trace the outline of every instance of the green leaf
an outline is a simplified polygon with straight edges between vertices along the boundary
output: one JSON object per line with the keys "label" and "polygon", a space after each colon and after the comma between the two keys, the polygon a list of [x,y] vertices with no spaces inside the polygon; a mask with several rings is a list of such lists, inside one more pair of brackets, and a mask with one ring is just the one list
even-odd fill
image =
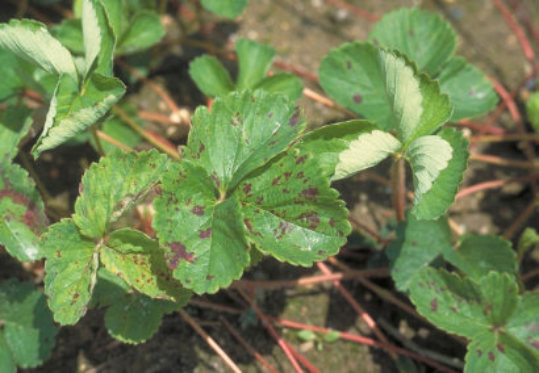
{"label": "green leaf", "polygon": [[210,175],[218,181],[218,189],[223,192],[232,190],[242,178],[268,161],[287,148],[303,129],[306,123],[301,116],[299,110],[284,96],[258,90],[253,92],[248,91],[234,92],[224,97],[219,98],[214,101],[211,112],[205,107],[199,107],[192,118],[193,124],[185,151],[185,159],[194,160],[208,171]]}
{"label": "green leaf", "polygon": [[350,232],[350,226],[347,220],[348,213],[343,202],[338,200],[338,192],[330,188],[328,178],[321,173],[317,163],[306,154],[294,150],[284,154],[253,174],[242,182],[235,193],[242,204],[243,220],[248,232],[248,237],[262,253],[269,254],[280,260],[309,267],[314,262],[335,254],[346,241],[346,237]]}
{"label": "green leaf", "polygon": [[75,204],[75,212],[73,219],[84,235],[94,238],[103,237],[108,231],[111,225],[125,212],[131,208],[144,197],[148,191],[160,181],[160,177],[167,165],[167,157],[153,150],[148,152],[136,153],[130,153],[116,152],[102,158],[98,163],[94,163],[83,176],[81,184],[81,194]]}
{"label": "green leaf", "polygon": [[501,237],[493,235],[474,235],[468,234],[460,237],[458,247],[455,249],[448,247],[444,255],[447,261],[456,267],[472,280],[478,281],[491,271],[504,272],[516,277],[517,271],[516,253],[512,250],[511,243]]}
{"label": "green leaf", "polygon": [[29,109],[21,106],[19,107],[10,107],[0,112],[0,164],[7,164],[17,155],[19,142],[28,132],[32,123],[30,116],[32,111]]}
{"label": "green leaf", "polygon": [[48,304],[54,315],[54,320],[63,325],[71,325],[76,323],[86,312],[95,284],[98,266],[98,254],[96,245],[92,240],[82,237],[72,219],[64,219],[50,226],[48,232],[43,236],[42,246],[46,257],[45,268],[45,291],[48,297]]}
{"label": "green leaf", "polygon": [[171,279],[171,273],[164,259],[163,252],[159,247],[157,241],[153,240],[141,232],[130,228],[113,231],[105,245],[102,249],[100,255],[100,259],[103,264],[108,270],[124,280],[132,287],[138,291],[152,298],[164,299],[171,300],[182,295],[183,289],[179,282]]}
{"label": "green leaf", "polygon": [[449,142],[437,135],[424,136],[417,139],[410,144],[404,155],[410,163],[413,172],[414,184],[414,205],[418,205],[422,201],[423,195],[430,191],[442,171],[448,167],[449,162],[452,158],[454,152]]}
{"label": "green leaf", "polygon": [[177,310],[187,304],[190,298],[190,293],[184,290],[177,302],[173,302],[153,299],[137,292],[131,291],[129,287],[123,280],[104,269],[100,269],[98,274],[99,278],[93,298],[94,304],[104,307],[108,307],[105,313],[105,325],[109,333],[115,338],[125,343],[137,344],[145,341],[151,337],[157,330],[162,320],[163,315]]}
{"label": "green leaf", "polygon": [[248,0],[201,0],[201,4],[207,9],[212,12],[220,16],[221,16],[233,19],[240,15],[244,10],[248,4]]}
{"label": "green leaf", "polygon": [[539,245],[539,235],[536,230],[528,226],[521,235],[518,242],[517,249],[518,254],[518,258],[522,258],[526,251],[535,246]]}
{"label": "green leaf", "polygon": [[0,166],[0,242],[10,254],[20,261],[34,261],[43,257],[39,236],[45,231],[48,222],[44,212],[44,206],[40,196],[27,172],[15,164],[6,163]]}
{"label": "green leaf", "polygon": [[526,107],[528,118],[533,127],[535,131],[535,132],[539,134],[539,92],[534,92],[528,99],[526,103]]}
{"label": "green leaf", "polygon": [[335,173],[332,180],[339,180],[350,176],[362,170],[372,167],[376,165],[389,156],[396,153],[401,150],[402,144],[394,137],[389,133],[378,130],[360,134],[356,139],[349,142],[347,149],[339,153],[339,160],[335,168]]}
{"label": "green leaf", "polygon": [[117,52],[120,55],[131,54],[145,50],[160,41],[165,34],[165,31],[159,16],[155,11],[141,10],[134,15],[129,21],[129,25],[127,29],[122,35],[119,41]]}
{"label": "green leaf", "polygon": [[86,72],[86,76],[92,72],[98,73],[108,77],[112,77],[113,59],[113,55],[116,41],[112,29],[110,28],[104,8],[98,0],[83,0],[82,25],[85,52]]}
{"label": "green leaf", "polygon": [[225,95],[234,90],[234,85],[227,70],[224,67],[219,60],[212,56],[205,56],[207,55],[196,58],[189,65],[189,74],[200,90],[207,96],[213,97]]}
{"label": "green leaf", "polygon": [[323,335],[323,339],[325,342],[329,342],[329,343],[337,341],[340,337],[340,332],[333,330],[332,330]]}
{"label": "green leaf", "polygon": [[411,283],[416,275],[422,271],[426,267],[437,257],[447,251],[452,250],[451,233],[447,220],[447,218],[443,217],[435,221],[421,220],[416,219],[412,214],[407,214],[406,225],[399,253],[393,263],[391,270],[391,274],[398,290],[405,292],[409,289]]}
{"label": "green leaf", "polygon": [[457,36],[449,23],[436,13],[432,13],[416,8],[401,8],[385,14],[383,18],[375,24],[369,35],[369,40],[375,44],[402,52],[415,62],[420,70],[424,70],[433,77],[451,57],[456,50]]}
{"label": "green leaf", "polygon": [[0,102],[4,101],[19,92],[27,86],[27,77],[32,76],[34,68],[31,64],[15,55],[9,51],[0,48],[0,76],[2,76],[2,84],[0,84]]}
{"label": "green leaf", "polygon": [[65,74],[70,76],[73,80],[78,81],[78,76],[76,67],[72,57],[68,50],[52,37],[44,24],[34,21],[26,19],[21,20],[13,19],[8,23],[0,24],[0,47],[10,51],[19,57],[27,60],[40,67],[50,73],[61,75]]}
{"label": "green leaf", "polygon": [[417,74],[414,66],[398,53],[376,48],[372,44],[356,42],[345,44],[331,51],[323,59],[319,70],[320,84],[327,93],[342,105],[374,122],[383,130],[397,130],[398,139],[406,145],[418,137],[431,134],[451,117],[452,106],[447,96],[440,93],[438,84],[423,74]]}
{"label": "green leaf", "polygon": [[103,8],[109,25],[113,32],[114,37],[118,41],[122,36],[129,24],[128,16],[130,12],[127,2],[123,0],[118,1],[102,0],[98,0]]}
{"label": "green leaf", "polygon": [[0,285],[0,318],[2,325],[0,332],[0,369],[4,372],[14,372],[16,365],[23,368],[35,367],[48,358],[55,343],[55,338],[57,330],[53,322],[51,313],[47,307],[44,295],[40,292],[35,290],[32,284],[19,282],[15,280],[7,280]]}
{"label": "green leaf", "polygon": [[[142,137],[122,120],[116,116],[110,115],[103,123],[101,129],[107,135],[127,146],[133,148],[141,143]],[[125,112],[143,128],[145,125],[143,121],[138,116],[136,107],[129,105],[120,105]],[[101,141],[101,145],[106,154],[107,154],[117,150],[119,148],[105,141]],[[91,145],[94,145],[93,141]]]}
{"label": "green leaf", "polygon": [[351,142],[355,140],[362,134],[368,132],[372,132],[376,127],[369,122],[362,120],[351,120],[349,121],[328,125],[307,133],[302,137],[301,142],[296,145],[302,152],[309,152],[317,155],[317,160],[324,174],[331,178],[334,175],[336,167],[339,162],[339,157],[340,153],[348,149]]}
{"label": "green leaf", "polygon": [[96,8],[96,4],[94,0],[83,0],[82,5],[82,22],[81,20],[82,27],[85,55],[85,59],[87,71],[89,71],[100,51],[101,47],[102,37],[98,18]]}
{"label": "green leaf", "polygon": [[84,88],[80,92],[76,82],[67,75],[62,75],[59,80],[50,105],[42,134],[32,149],[32,154],[36,157],[44,151],[51,149],[65,142],[94,124],[106,114],[110,109],[125,93],[125,87],[121,81],[115,78],[106,77],[94,72],[87,81]]}
{"label": "green leaf", "polygon": [[420,200],[416,202],[411,212],[420,219],[435,219],[444,214],[453,203],[466,168],[469,155],[468,148],[468,142],[462,135],[462,133],[452,128],[447,127],[442,129],[437,135],[451,146],[452,152],[451,158],[447,164],[447,167],[440,171],[438,175],[433,182],[431,188],[422,195]]}
{"label": "green leaf", "polygon": [[303,85],[300,78],[292,74],[288,73],[279,73],[265,78],[255,85],[254,89],[261,89],[265,90],[269,92],[278,93],[285,95],[293,100],[299,99],[302,95],[303,89]]}
{"label": "green leaf", "polygon": [[487,113],[496,107],[498,101],[498,97],[493,88],[492,84],[488,79],[484,73],[472,65],[467,63],[465,59],[454,57],[444,67],[437,77],[440,84],[440,90],[449,96],[451,103],[456,107],[450,120],[455,122],[465,118],[475,117]]}
{"label": "green leaf", "polygon": [[163,177],[162,194],[154,202],[156,213],[153,222],[159,239],[165,250],[168,265],[173,271],[174,277],[180,280],[184,286],[199,294],[216,292],[219,288],[228,286],[233,280],[238,279],[249,262],[249,246],[245,238],[245,228],[243,227],[239,204],[236,198],[221,199],[213,181],[204,169],[184,160],[181,164],[174,163]]}
{"label": "green leaf", "polygon": [[415,277],[410,287],[412,300],[421,314],[441,328],[451,333],[456,333],[471,340],[466,358],[465,372],[483,372],[532,371],[539,363],[536,341],[539,328],[539,300],[536,293],[527,293],[522,296],[518,296],[518,286],[510,275],[491,271],[476,282],[468,279],[462,279],[445,271],[426,268]]}
{"label": "green leaf", "polygon": [[238,39],[236,43],[236,51],[238,59],[239,70],[237,82],[237,89],[241,90],[253,88],[263,79],[265,78],[268,71],[271,66],[276,51],[270,46],[265,44],[261,44],[251,40],[243,39]]}
{"label": "green leaf", "polygon": [[317,339],[317,337],[316,333],[310,330],[302,330],[297,333],[298,338],[299,338],[303,341],[312,341],[316,339]]}
{"label": "green leaf", "polygon": [[79,55],[84,55],[84,41],[82,31],[82,23],[80,19],[76,18],[72,18],[70,19],[65,19],[59,24],[53,26],[50,30],[52,35],[57,39],[74,54]]}

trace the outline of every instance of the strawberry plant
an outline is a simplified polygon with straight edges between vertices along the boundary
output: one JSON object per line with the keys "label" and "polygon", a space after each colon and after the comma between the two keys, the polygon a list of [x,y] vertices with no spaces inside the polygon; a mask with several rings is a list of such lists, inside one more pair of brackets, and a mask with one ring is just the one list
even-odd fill
{"label": "strawberry plant", "polygon": [[[375,24],[366,41],[351,41],[329,51],[321,60],[318,77],[321,88],[336,102],[330,104],[352,117],[309,131],[302,110],[294,103],[304,91],[301,79],[290,73],[269,73],[277,52],[271,46],[240,38],[234,43],[238,70],[236,79],[216,57],[204,55],[189,62],[189,75],[203,94],[213,99],[211,107],[199,106],[191,116],[186,142],[173,144],[143,129],[135,107],[122,97],[133,87],[113,74],[115,58],[140,57],[166,34],[154,2],[135,0],[74,0],[73,17],[51,26],[29,19],[14,19],[0,25],[0,72],[5,80],[0,86],[0,242],[7,253],[20,262],[34,262],[39,275],[40,260],[44,260],[43,294],[28,283],[11,279],[0,283],[0,367],[7,372],[40,364],[51,352],[56,332],[52,319],[60,325],[76,325],[90,308],[104,308],[104,326],[115,339],[134,345],[148,340],[158,330],[164,315],[177,311],[191,324],[189,314],[181,309],[198,296],[237,286],[261,321],[270,323],[242,289],[241,276],[266,256],[295,266],[327,268],[322,262],[338,254],[352,231],[347,207],[332,183],[350,178],[389,159],[391,163],[390,183],[398,226],[384,253],[390,263],[390,274],[397,290],[407,295],[419,313],[437,327],[466,339],[465,371],[533,371],[539,364],[537,332],[539,300],[536,292],[526,290],[518,271],[523,257],[539,240],[531,227],[523,233],[515,251],[510,241],[498,235],[452,234],[447,212],[453,205],[470,158],[469,141],[461,131],[445,124],[485,114],[494,108],[498,98],[485,74],[456,54],[456,33],[443,17],[415,8],[392,11]],[[51,215],[49,202],[44,203],[33,178],[14,160],[19,153],[23,162],[33,123],[43,127],[30,152],[37,159],[64,145],[90,141],[101,157],[83,172],[72,213]],[[235,18],[244,11],[248,1],[200,1],[201,6],[221,17]],[[306,329],[297,334],[301,340],[315,342],[320,351],[324,342],[334,342],[345,335],[335,331]],[[29,93],[48,105],[42,120],[25,105]],[[409,207],[406,201],[406,164],[411,169],[413,190]],[[530,120],[535,125],[537,101],[533,95],[528,104]],[[157,149],[135,151],[143,137]],[[134,76],[146,83],[147,65]],[[190,14],[183,2],[176,3],[180,13]],[[139,213],[140,224],[131,223],[134,209]],[[382,346],[391,346],[373,326]],[[143,205],[151,212],[143,217],[137,208]]]}

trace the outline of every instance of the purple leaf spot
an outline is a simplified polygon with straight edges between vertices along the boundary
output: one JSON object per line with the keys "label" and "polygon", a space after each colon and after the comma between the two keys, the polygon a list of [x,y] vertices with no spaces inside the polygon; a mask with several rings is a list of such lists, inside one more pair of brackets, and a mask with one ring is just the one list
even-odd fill
{"label": "purple leaf spot", "polygon": [[438,307],[438,303],[436,298],[431,301],[430,306],[431,311],[437,311]]}
{"label": "purple leaf spot", "polygon": [[535,341],[530,344],[536,349],[539,350],[539,341]]}
{"label": "purple leaf spot", "polygon": [[284,194],[289,194],[290,192],[290,190],[286,188],[283,188],[282,191]]}
{"label": "purple leaf spot", "polygon": [[245,185],[243,189],[242,189],[245,194],[249,194],[250,190],[251,192],[252,185],[253,184],[249,183]]}
{"label": "purple leaf spot", "polygon": [[496,360],[495,357],[494,353],[491,351],[489,351],[488,355],[488,359],[493,362]]}
{"label": "purple leaf spot", "polygon": [[273,113],[271,111],[267,116],[268,118],[272,118],[273,117]]}
{"label": "purple leaf spot", "polygon": [[459,309],[457,308],[459,307],[453,306],[449,308],[453,311],[453,312],[458,313]]}
{"label": "purple leaf spot", "polygon": [[346,61],[346,67],[349,71],[352,67],[352,65],[350,61]]}
{"label": "purple leaf spot", "polygon": [[478,349],[476,350],[478,357],[481,357],[483,352],[481,349]]}
{"label": "purple leaf spot", "polygon": [[210,176],[213,181],[218,188],[220,187],[220,181],[215,172],[213,172]]}
{"label": "purple leaf spot", "polygon": [[234,114],[231,119],[230,124],[235,127],[236,126],[240,124],[241,124],[242,121],[241,114],[237,112],[237,113]]}
{"label": "purple leaf spot", "polygon": [[299,178],[303,178],[304,177],[304,173],[305,172],[301,171],[297,173],[296,177],[299,179]]}
{"label": "purple leaf spot", "polygon": [[359,94],[354,94],[352,97],[353,101],[358,104],[362,102],[363,100],[362,96]]}
{"label": "purple leaf spot", "polygon": [[333,218],[331,218],[330,217],[329,222],[330,227],[334,227],[335,226],[335,222]]}
{"label": "purple leaf spot", "polygon": [[492,306],[490,303],[486,305],[483,312],[486,317],[490,312],[492,310]]}
{"label": "purple leaf spot", "polygon": [[499,342],[496,346],[498,350],[502,353],[505,353],[505,349],[503,345],[500,343]]}
{"label": "purple leaf spot", "polygon": [[273,186],[278,185],[281,178],[280,174],[279,176],[278,176],[272,180],[272,184]]}
{"label": "purple leaf spot", "polygon": [[304,220],[307,225],[308,229],[315,229],[319,226],[320,220],[318,214],[316,211],[308,211],[299,215],[298,218]]}
{"label": "purple leaf spot", "polygon": [[207,281],[211,281],[215,276],[211,275],[207,275],[206,278]]}
{"label": "purple leaf spot", "polygon": [[311,186],[301,191],[300,195],[303,197],[310,200],[315,199],[319,193],[319,190],[315,187],[314,187]]}
{"label": "purple leaf spot", "polygon": [[173,254],[172,256],[168,258],[168,266],[173,270],[177,268],[180,260],[186,260],[191,263],[195,262],[194,253],[187,253],[185,245],[179,242],[172,242],[169,246]]}
{"label": "purple leaf spot", "polygon": [[194,215],[200,216],[204,215],[204,207],[200,205],[196,205],[191,211]]}
{"label": "purple leaf spot", "polygon": [[[305,163],[305,162],[307,159],[307,155],[305,155],[300,157],[296,160],[296,164],[300,164]],[[303,173],[301,171],[301,173],[303,177]],[[299,173],[298,174],[299,176]]]}
{"label": "purple leaf spot", "polygon": [[205,230],[200,231],[200,235],[199,235],[201,239],[203,239],[207,238],[211,236],[212,229],[211,227]]}
{"label": "purple leaf spot", "polygon": [[290,119],[289,124],[289,125],[293,127],[294,126],[298,124],[300,119],[300,114],[299,109],[300,108],[296,107],[294,113]]}
{"label": "purple leaf spot", "polygon": [[255,202],[256,205],[261,205],[264,199],[263,196],[260,196],[260,198],[259,196]]}

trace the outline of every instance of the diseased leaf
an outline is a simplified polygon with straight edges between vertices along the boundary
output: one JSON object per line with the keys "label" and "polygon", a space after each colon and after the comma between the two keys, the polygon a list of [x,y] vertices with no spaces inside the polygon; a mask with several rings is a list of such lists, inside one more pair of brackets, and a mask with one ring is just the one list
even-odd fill
{"label": "diseased leaf", "polygon": [[153,240],[141,232],[130,228],[124,228],[112,232],[105,246],[101,249],[100,260],[109,271],[121,278],[138,291],[152,298],[172,300],[180,297],[184,291],[180,283],[172,278],[172,274],[165,262],[163,250],[159,248],[157,241]]}
{"label": "diseased leaf", "polygon": [[381,20],[375,23],[373,28],[369,35],[369,41],[380,46],[398,50],[406,55],[415,62],[420,70],[424,70],[433,77],[451,57],[456,49],[457,37],[450,24],[438,14],[429,12],[418,8],[401,8],[385,14]]}
{"label": "diseased leaf", "polygon": [[201,0],[201,3],[205,8],[218,15],[229,18],[235,18],[241,14],[244,10],[248,4],[248,0]]}
{"label": "diseased leaf", "polygon": [[537,316],[538,302],[536,293],[528,293],[523,296],[518,295],[518,288],[516,283],[509,275],[491,271],[476,282],[466,279],[462,279],[445,271],[426,268],[415,277],[410,287],[412,300],[421,314],[442,329],[471,339],[466,358],[465,372],[490,371],[532,371],[539,363],[539,355],[530,333],[533,329],[537,330],[539,321]]}
{"label": "diseased leaf", "polygon": [[447,63],[437,77],[439,81],[441,91],[449,96],[451,101],[455,108],[452,116],[451,121],[455,122],[465,118],[470,118],[485,114],[494,109],[498,101],[498,97],[493,88],[492,84],[488,79],[485,74],[462,58],[458,57],[454,57]]}
{"label": "diseased leaf", "polygon": [[216,292],[219,288],[228,286],[233,280],[238,279],[249,262],[249,246],[246,240],[239,204],[235,196],[222,200],[214,182],[204,169],[184,160],[181,164],[173,163],[163,178],[162,193],[154,202],[156,213],[153,223],[160,241],[166,252],[167,264],[172,270],[175,278],[179,279],[184,286],[199,294]]}
{"label": "diseased leaf", "polygon": [[177,302],[166,301],[153,299],[139,293],[131,291],[128,285],[122,280],[104,269],[100,269],[99,274],[99,278],[94,295],[94,303],[102,307],[108,307],[105,313],[105,325],[109,333],[115,338],[125,343],[137,344],[148,340],[157,330],[162,320],[163,315],[177,310],[187,304],[190,298],[190,293],[184,290]]}
{"label": "diseased leaf", "polygon": [[357,138],[348,143],[348,148],[339,153],[339,159],[335,169],[335,173],[332,180],[339,180],[353,175],[360,171],[374,166],[389,156],[396,153],[401,150],[403,145],[394,137],[389,133],[378,130],[374,130],[360,134]]}
{"label": "diseased leaf", "polygon": [[81,194],[75,204],[75,212],[73,219],[84,235],[94,238],[103,237],[108,231],[111,225],[125,212],[131,208],[146,195],[150,188],[158,183],[167,165],[167,157],[154,150],[140,153],[128,153],[118,152],[110,154],[91,166],[82,178],[81,187]]}
{"label": "diseased leaf", "polygon": [[283,261],[308,267],[315,261],[322,260],[337,253],[338,249],[345,243],[346,237],[350,232],[350,226],[347,220],[348,214],[343,202],[338,200],[338,193],[329,187],[329,181],[320,171],[316,161],[310,159],[308,154],[302,154],[296,150],[285,153],[266,166],[241,182],[235,194],[242,203],[243,221],[248,233],[248,237],[262,253],[269,254]]}
{"label": "diseased leaf", "polygon": [[417,74],[414,66],[399,53],[377,48],[371,44],[356,42],[345,44],[333,50],[323,58],[319,71],[320,84],[327,93],[342,105],[372,121],[382,130],[397,130],[398,139],[406,145],[421,136],[431,134],[451,117],[452,107],[448,97],[440,93],[439,85],[423,74]]}
{"label": "diseased leaf", "polygon": [[96,245],[92,240],[82,237],[72,219],[64,219],[50,226],[48,232],[43,236],[42,247],[46,257],[45,268],[45,291],[48,297],[48,304],[54,315],[54,320],[63,325],[73,325],[85,314],[92,294],[96,279],[98,266],[98,255]]}
{"label": "diseased leaf", "polygon": [[430,191],[442,171],[448,167],[448,163],[452,158],[454,152],[449,142],[437,135],[424,136],[417,139],[410,144],[404,155],[410,163],[413,172],[414,186],[414,205],[418,205],[422,201],[423,195]]}
{"label": "diseased leaf", "polygon": [[44,212],[44,205],[34,183],[29,177],[26,171],[17,165],[6,162],[0,165],[0,242],[5,248],[9,254],[21,261],[34,261],[40,259],[44,254],[40,246],[40,236],[45,230],[48,222]]}
{"label": "diseased leaf", "polygon": [[35,367],[48,358],[55,343],[55,338],[57,330],[53,322],[51,312],[47,307],[44,295],[40,292],[35,290],[31,283],[22,283],[15,280],[7,280],[0,285],[0,318],[2,325],[0,332],[0,369],[4,372],[16,372],[15,366],[23,368]]}
{"label": "diseased leaf", "polygon": [[348,149],[351,142],[357,139],[361,134],[373,131],[376,127],[368,121],[360,120],[349,120],[351,121],[342,122],[325,126],[307,133],[302,137],[301,142],[296,145],[302,152],[309,152],[316,155],[317,160],[324,174],[332,178],[336,167],[339,162],[339,157],[340,153]]}
{"label": "diseased leaf", "polygon": [[444,255],[447,261],[451,263],[472,280],[478,281],[491,271],[504,272],[516,277],[517,271],[516,253],[512,250],[510,242],[498,236],[492,235],[473,235],[469,234],[460,237],[459,243],[457,249],[447,248]]}
{"label": "diseased leaf", "polygon": [[402,243],[398,255],[394,260],[391,270],[391,274],[398,290],[406,292],[415,276],[431,263],[435,258],[441,255],[446,251],[452,250],[451,233],[447,219],[444,217],[434,221],[418,220],[412,214],[408,213],[406,218],[404,234],[402,238]]}
{"label": "diseased leaf", "polygon": [[76,67],[72,57],[68,50],[64,47],[54,38],[50,34],[44,24],[31,20],[25,19],[21,20],[13,19],[8,23],[0,24],[0,47],[9,50],[20,58],[28,60],[48,72],[58,75],[67,74],[75,81],[79,80]]}
{"label": "diseased leaf", "polygon": [[303,89],[303,85],[300,78],[292,74],[288,73],[279,73],[263,79],[252,88],[258,89],[262,89],[274,93],[279,93],[285,95],[293,100],[299,99],[302,95]]}
{"label": "diseased leaf", "polygon": [[225,95],[234,90],[234,85],[227,70],[224,67],[219,60],[212,56],[204,55],[193,60],[189,65],[189,74],[200,90],[207,96],[213,97]]}
{"label": "diseased leaf", "polygon": [[271,66],[276,51],[270,45],[261,44],[251,40],[245,39],[238,39],[236,43],[236,51],[238,59],[238,66],[239,73],[237,81],[237,89],[241,90],[253,88],[263,79],[266,77],[267,72]]}
{"label": "diseased leaf", "polygon": [[462,135],[462,133],[452,128],[447,127],[438,132],[437,136],[446,141],[452,147],[452,154],[446,168],[441,171],[432,183],[432,187],[421,196],[421,200],[417,201],[412,209],[412,213],[420,219],[435,219],[444,214],[453,203],[466,168],[469,155],[468,148],[468,142]]}
{"label": "diseased leaf", "polygon": [[158,14],[154,11],[144,10],[139,10],[129,21],[128,28],[119,39],[117,54],[122,55],[131,54],[145,50],[158,42],[165,35],[165,31]]}
{"label": "diseased leaf", "polygon": [[253,92],[247,91],[235,92],[214,101],[211,112],[205,107],[199,107],[192,118],[193,124],[185,151],[185,159],[194,160],[208,171],[211,177],[215,179],[219,190],[223,192],[232,190],[247,174],[260,167],[285,149],[301,132],[306,124],[297,108],[284,96],[258,90]]}
{"label": "diseased leaf", "polygon": [[106,114],[110,109],[125,93],[125,86],[120,80],[95,73],[87,80],[84,90],[79,91],[77,83],[67,75],[61,76],[53,96],[44,126],[43,132],[32,149],[32,154],[36,157],[44,151],[51,149],[65,142],[94,124]]}

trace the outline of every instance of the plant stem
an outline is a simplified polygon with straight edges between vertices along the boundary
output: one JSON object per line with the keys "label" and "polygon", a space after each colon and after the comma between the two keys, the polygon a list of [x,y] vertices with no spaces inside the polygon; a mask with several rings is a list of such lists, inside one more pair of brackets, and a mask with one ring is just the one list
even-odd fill
{"label": "plant stem", "polygon": [[458,192],[455,198],[458,199],[477,192],[490,189],[498,188],[508,184],[525,182],[529,182],[539,180],[539,172],[534,174],[526,175],[527,176],[517,178],[507,179],[489,181],[480,183],[464,188]]}
{"label": "plant stem", "polygon": [[527,169],[539,169],[539,165],[534,162],[526,161],[513,160],[501,158],[496,156],[485,154],[470,154],[469,160],[482,162],[496,165],[500,166],[520,168]]}
{"label": "plant stem", "polygon": [[517,232],[526,222],[536,209],[539,205],[539,193],[527,206],[521,213],[514,221],[511,225],[502,235],[505,239],[510,240]]}
{"label": "plant stem", "polygon": [[528,141],[535,142],[539,143],[539,135],[533,134],[526,133],[522,134],[513,134],[497,135],[493,135],[471,136],[467,139],[472,142],[481,142],[488,143],[499,142],[522,141]]}
{"label": "plant stem", "polygon": [[98,126],[94,125],[92,126],[91,127],[91,132],[93,137],[96,144],[97,150],[100,156],[105,156],[105,152],[102,146],[102,144],[99,137],[97,133],[97,127]]}
{"label": "plant stem", "polygon": [[107,134],[97,129],[96,134],[99,138],[100,138],[117,147],[118,148],[123,150],[127,152],[131,152],[135,150],[113,138]]}
{"label": "plant stem", "polygon": [[405,198],[406,194],[405,183],[405,162],[403,158],[397,158],[393,164],[391,170],[391,179],[393,198],[393,204],[395,209],[397,221],[400,222],[405,222]]}
{"label": "plant stem", "polygon": [[219,345],[212,337],[208,335],[192,317],[186,312],[182,309],[179,309],[178,312],[183,319],[192,327],[217,354],[232,371],[236,373],[241,373],[241,370],[234,362]]}

